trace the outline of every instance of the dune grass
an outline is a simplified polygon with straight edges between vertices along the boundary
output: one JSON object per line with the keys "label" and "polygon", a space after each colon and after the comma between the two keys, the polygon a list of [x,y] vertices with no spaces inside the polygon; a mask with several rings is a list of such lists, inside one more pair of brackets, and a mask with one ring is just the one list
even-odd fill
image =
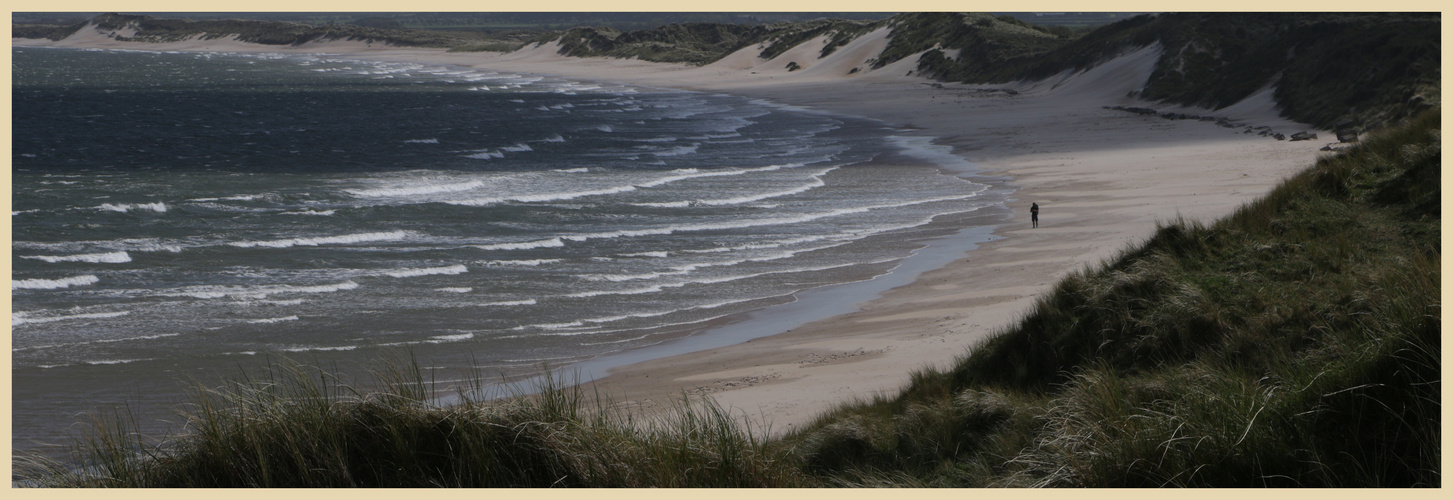
{"label": "dune grass", "polygon": [[1165,222],[1149,241],[1100,266],[1063,279],[1025,318],[973,349],[948,371],[919,370],[902,394],[843,405],[800,430],[775,439],[706,399],[688,400],[660,416],[635,415],[558,378],[548,378],[542,391],[486,402],[469,399],[480,387],[463,387],[459,403],[435,404],[445,393],[409,362],[384,367],[363,390],[343,384],[323,370],[286,363],[220,388],[198,387],[186,412],[186,434],[157,443],[138,437],[124,415],[98,421],[67,463],[19,456],[14,475],[23,487],[300,487],[330,486],[589,487],[1161,487],[1441,487],[1440,115],[1434,111],[1314,166],[1227,218],[1208,225],[1182,220]]}
{"label": "dune grass", "polygon": [[369,392],[345,385],[324,371],[285,360],[273,364],[260,376],[243,378],[222,388],[199,388],[191,399],[184,436],[157,444],[142,438],[123,419],[101,420],[67,464],[33,457],[19,459],[16,473],[23,485],[45,487],[798,487],[808,479],[793,468],[778,467],[785,451],[767,444],[750,426],[709,401],[682,401],[673,411],[646,419],[607,407],[601,398],[556,377],[547,377],[542,390],[484,404],[469,399],[442,406],[431,402],[444,393],[426,381],[416,363],[394,363],[374,375]]}
{"label": "dune grass", "polygon": [[905,474],[935,486],[1081,486],[1096,487],[1215,486],[1219,487],[1440,486],[1440,135],[1437,113],[1429,113],[1407,127],[1382,134],[1344,155],[1323,160],[1262,199],[1211,225],[1176,220],[1162,226],[1151,240],[1097,269],[1066,278],[1021,321],[972,350],[953,370],[919,372],[903,395],[848,405],[788,439],[796,442],[810,471],[820,476],[878,478]]}

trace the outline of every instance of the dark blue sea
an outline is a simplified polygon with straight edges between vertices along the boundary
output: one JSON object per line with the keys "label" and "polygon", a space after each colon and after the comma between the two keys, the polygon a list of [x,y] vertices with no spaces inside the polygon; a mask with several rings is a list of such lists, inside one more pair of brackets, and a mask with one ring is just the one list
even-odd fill
{"label": "dark blue sea", "polygon": [[954,233],[979,211],[1003,206],[1003,194],[942,168],[943,149],[876,121],[818,113],[735,96],[600,84],[464,68],[303,55],[13,48],[12,286],[13,440],[18,451],[65,443],[81,414],[127,406],[146,422],[169,417],[187,382],[227,377],[281,357],[347,370],[404,353],[443,380],[467,372],[512,377],[699,335],[748,312],[791,302],[804,290],[871,279],[889,272],[928,241]]}

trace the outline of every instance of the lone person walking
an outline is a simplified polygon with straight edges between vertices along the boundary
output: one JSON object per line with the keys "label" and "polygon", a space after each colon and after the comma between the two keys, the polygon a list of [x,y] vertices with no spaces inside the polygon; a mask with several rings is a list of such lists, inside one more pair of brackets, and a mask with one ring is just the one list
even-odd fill
{"label": "lone person walking", "polygon": [[1039,208],[1037,204],[1033,202],[1030,210],[1033,227],[1036,228],[1038,227],[1039,217]]}

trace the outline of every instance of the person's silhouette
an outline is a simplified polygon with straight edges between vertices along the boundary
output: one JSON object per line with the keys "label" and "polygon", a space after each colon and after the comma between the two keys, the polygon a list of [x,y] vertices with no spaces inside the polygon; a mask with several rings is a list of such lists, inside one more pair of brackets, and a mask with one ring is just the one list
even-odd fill
{"label": "person's silhouette", "polygon": [[1032,227],[1037,228],[1039,220],[1039,207],[1037,203],[1033,203],[1030,210],[1032,222]]}

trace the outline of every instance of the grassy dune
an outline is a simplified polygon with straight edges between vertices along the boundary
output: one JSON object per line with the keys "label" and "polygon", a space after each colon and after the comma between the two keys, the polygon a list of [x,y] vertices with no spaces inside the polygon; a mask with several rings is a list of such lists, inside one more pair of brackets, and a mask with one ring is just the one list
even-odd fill
{"label": "grassy dune", "polygon": [[950,372],[922,371],[901,395],[844,405],[802,430],[772,440],[706,400],[686,400],[669,415],[646,417],[610,407],[581,388],[556,382],[540,393],[494,402],[433,406],[437,390],[408,362],[383,370],[366,390],[349,387],[316,369],[291,365],[220,388],[199,388],[187,413],[187,434],[157,443],[136,436],[124,419],[103,420],[80,442],[69,465],[18,456],[15,474],[22,485],[62,487],[407,486],[583,487],[1010,486],[1137,487],[1151,486],[1280,487],[1441,487],[1440,127],[1436,111],[1311,166],[1264,198],[1211,225],[1169,220],[1150,240],[1102,266],[1068,277],[1019,322],[972,350]]}

